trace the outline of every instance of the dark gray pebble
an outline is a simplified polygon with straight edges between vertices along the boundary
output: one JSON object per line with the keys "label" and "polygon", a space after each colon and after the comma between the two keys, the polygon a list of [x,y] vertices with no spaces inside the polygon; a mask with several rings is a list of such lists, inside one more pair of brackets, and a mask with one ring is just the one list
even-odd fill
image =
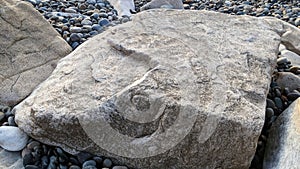
{"label": "dark gray pebble", "polygon": [[283,105],[282,101],[279,97],[275,97],[274,100],[275,104],[277,108],[282,110],[283,109]]}
{"label": "dark gray pebble", "polygon": [[42,145],[39,143],[41,142],[35,141],[31,141],[31,142],[27,144],[27,148],[33,150],[34,147]]}
{"label": "dark gray pebble", "polygon": [[98,31],[93,31],[89,32],[90,36],[94,36],[98,34]]}
{"label": "dark gray pebble", "polygon": [[43,156],[41,159],[41,164],[42,168],[47,168],[48,164],[49,164],[49,160],[48,156]]}
{"label": "dark gray pebble", "polygon": [[300,93],[298,92],[292,92],[287,95],[288,100],[293,101],[300,97]]}
{"label": "dark gray pebble", "polygon": [[67,169],[69,168],[65,165],[60,164],[59,167],[59,169]]}
{"label": "dark gray pebble", "polygon": [[26,164],[25,169],[40,169],[40,167],[33,165],[27,165]]}
{"label": "dark gray pebble", "polygon": [[93,160],[87,160],[89,161],[85,161],[82,166],[83,168],[89,166],[96,166],[96,162]]}
{"label": "dark gray pebble", "polygon": [[73,42],[78,42],[82,39],[81,38],[77,33],[72,33],[70,36],[70,40]]}
{"label": "dark gray pebble", "polygon": [[71,46],[73,49],[77,48],[80,44],[77,42],[73,42],[71,45]]}
{"label": "dark gray pebble", "polygon": [[270,119],[273,115],[274,117],[274,112],[272,108],[267,108],[266,111],[266,118]]}
{"label": "dark gray pebble", "polygon": [[35,162],[32,154],[30,152],[29,154],[25,154],[23,158],[23,166],[35,164],[33,163]]}
{"label": "dark gray pebble", "polygon": [[102,18],[99,22],[100,27],[101,26],[105,26],[109,24],[110,23],[108,19],[104,18]]}
{"label": "dark gray pebble", "polygon": [[96,156],[94,158],[93,156],[93,160],[98,164],[96,165],[102,165],[103,159],[103,158]]}
{"label": "dark gray pebble", "polygon": [[87,152],[81,152],[76,155],[76,156],[79,162],[79,163],[84,164],[82,163],[89,159],[93,157],[93,155]]}
{"label": "dark gray pebble", "polygon": [[112,161],[109,159],[105,159],[103,162],[102,166],[105,167],[110,168],[112,165]]}
{"label": "dark gray pebble", "polygon": [[73,165],[68,168],[70,169],[80,169],[82,168],[76,165]]}
{"label": "dark gray pebble", "polygon": [[275,104],[273,100],[267,98],[267,108],[270,108],[275,109],[276,108]]}
{"label": "dark gray pebble", "polygon": [[83,169],[97,169],[97,167],[95,166],[87,166],[85,167],[81,168]]}
{"label": "dark gray pebble", "polygon": [[98,31],[102,29],[102,27],[98,24],[94,24],[93,26],[92,24],[92,29]]}

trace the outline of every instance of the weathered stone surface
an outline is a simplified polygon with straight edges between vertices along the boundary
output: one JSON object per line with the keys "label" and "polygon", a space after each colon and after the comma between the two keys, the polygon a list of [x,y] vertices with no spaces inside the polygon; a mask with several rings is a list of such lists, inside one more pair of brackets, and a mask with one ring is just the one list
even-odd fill
{"label": "weathered stone surface", "polygon": [[263,167],[265,169],[285,169],[283,168],[295,169],[299,168],[300,164],[300,133],[300,99],[298,99],[292,103],[276,120],[271,127],[269,137],[267,142],[264,160]]}
{"label": "weathered stone surface", "polygon": [[130,167],[155,169],[160,168],[192,169],[207,168],[229,168],[248,169],[256,149],[256,143],[264,123],[266,95],[271,78],[271,74],[275,66],[280,38],[277,28],[282,28],[282,23],[275,19],[267,19],[244,16],[233,16],[213,12],[201,11],[149,10],[135,15],[132,21],[112,28],[88,41],[66,57],[61,60],[50,77],[44,82],[27,98],[14,108],[16,115],[16,121],[20,128],[36,139],[45,143],[59,146],[72,153],[83,150],[101,155],[105,155]]}
{"label": "weathered stone surface", "polygon": [[10,152],[5,150],[1,148],[0,149],[0,169],[24,169],[22,160],[20,152]]}
{"label": "weathered stone surface", "polygon": [[0,3],[0,78],[0,105],[7,105],[11,106],[16,104],[30,94],[35,87],[49,76],[55,67],[59,59],[67,55],[71,50],[70,46],[66,43],[48,22],[44,19],[42,15],[32,7],[29,3],[16,0],[1,0]]}

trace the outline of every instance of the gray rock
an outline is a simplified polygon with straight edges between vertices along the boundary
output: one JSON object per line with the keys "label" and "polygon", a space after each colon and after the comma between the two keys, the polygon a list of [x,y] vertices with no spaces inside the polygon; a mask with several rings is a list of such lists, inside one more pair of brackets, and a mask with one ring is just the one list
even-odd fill
{"label": "gray rock", "polygon": [[296,169],[300,166],[300,160],[299,162],[300,154],[300,134],[299,130],[300,112],[300,99],[295,100],[276,120],[272,125],[268,139],[266,147],[263,165],[263,169],[283,169],[287,168]]}
{"label": "gray rock", "polygon": [[282,49],[281,54],[282,57],[286,57],[290,62],[291,60],[292,65],[295,65],[300,66],[300,56],[297,54],[291,51],[287,50],[283,50]]}
{"label": "gray rock", "polygon": [[0,84],[0,105],[7,105],[11,106],[16,104],[29,95],[35,87],[43,81],[50,75],[59,59],[70,53],[71,48],[60,36],[55,30],[43,17],[39,12],[32,7],[29,3],[16,0],[0,0],[0,21],[1,25],[0,30]]}
{"label": "gray rock", "polygon": [[[282,42],[286,47],[287,49],[300,55],[300,29],[296,27],[292,26],[289,26],[282,36],[281,38]],[[286,25],[289,23],[284,23],[284,25]]]}
{"label": "gray rock", "polygon": [[0,126],[0,147],[4,148],[5,150],[12,151],[19,151],[23,149],[25,147],[28,140],[28,136],[22,131],[17,127],[11,126]]}
{"label": "gray rock", "polygon": [[1,148],[0,149],[0,169],[24,169],[22,160],[21,156],[19,152],[13,152],[7,151]]}
{"label": "gray rock", "polygon": [[69,55],[61,60],[50,77],[36,88],[34,92],[14,109],[18,126],[32,137],[44,143],[58,146],[73,154],[83,150],[100,155],[108,156],[131,168],[185,168],[194,169],[215,167],[248,169],[255,152],[258,138],[264,124],[266,95],[276,63],[276,57],[281,36],[276,29],[283,29],[283,23],[274,18],[260,18],[245,16],[236,16],[204,11],[158,10],[149,10],[134,15],[131,22],[115,26],[85,42]]}
{"label": "gray rock", "polygon": [[78,33],[82,32],[82,28],[80,27],[70,27],[70,32],[73,33]]}
{"label": "gray rock", "polygon": [[182,0],[153,0],[151,1],[140,8],[141,11],[151,9],[159,8],[163,8],[180,9],[184,9]]}
{"label": "gray rock", "polygon": [[3,118],[4,120],[5,115],[6,114],[0,111],[0,122]]}
{"label": "gray rock", "polygon": [[131,16],[131,12],[129,11],[135,11],[135,7],[134,2],[133,0],[109,0],[110,4],[115,7],[113,8],[116,9],[118,12],[119,16]]}
{"label": "gray rock", "polygon": [[288,88],[290,91],[295,90],[299,88],[300,90],[300,77],[292,73],[288,72],[280,72],[276,74],[276,81],[279,87],[280,86],[282,88]]}

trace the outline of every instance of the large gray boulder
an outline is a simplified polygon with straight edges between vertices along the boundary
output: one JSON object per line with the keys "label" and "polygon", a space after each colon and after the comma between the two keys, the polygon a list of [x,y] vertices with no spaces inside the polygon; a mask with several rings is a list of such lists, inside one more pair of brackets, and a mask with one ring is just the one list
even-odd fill
{"label": "large gray boulder", "polygon": [[114,160],[133,168],[155,169],[160,168],[192,169],[207,168],[229,168],[248,169],[255,152],[257,141],[264,123],[266,96],[275,64],[282,33],[286,31],[283,27],[284,23],[276,19],[241,16],[234,16],[204,11],[150,10],[134,15],[133,21],[111,28],[82,45],[69,55],[61,60],[50,77],[45,81],[27,98],[14,108],[16,115],[16,121],[20,128],[34,138],[44,143],[59,146],[72,154],[82,151],[109,156]]}
{"label": "large gray boulder", "polygon": [[283,169],[287,168],[292,169],[298,169],[300,165],[300,160],[299,162],[300,156],[300,99],[297,99],[278,117],[274,123],[271,128],[266,147],[264,160],[263,167],[265,169]]}
{"label": "large gray boulder", "polygon": [[13,106],[22,100],[31,93],[34,88],[48,77],[54,69],[58,60],[71,52],[71,48],[60,36],[55,30],[43,17],[40,13],[33,8],[31,4],[17,0],[1,0],[0,3],[0,78],[0,105]]}

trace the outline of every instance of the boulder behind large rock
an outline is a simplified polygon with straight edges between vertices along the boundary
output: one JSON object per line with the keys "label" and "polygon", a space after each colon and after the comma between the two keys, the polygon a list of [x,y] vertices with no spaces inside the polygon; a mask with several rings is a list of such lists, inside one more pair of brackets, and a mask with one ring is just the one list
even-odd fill
{"label": "boulder behind large rock", "polygon": [[49,23],[45,20],[41,14],[37,11],[28,3],[17,0],[1,0],[0,3],[0,78],[0,105],[13,106],[22,100],[31,93],[34,88],[48,77],[54,69],[59,59],[70,53],[71,47],[66,43]]}
{"label": "boulder behind large rock", "polygon": [[85,151],[108,156],[130,167],[151,169],[164,168],[188,169],[211,168],[229,168],[248,169],[256,148],[256,144],[264,122],[265,103],[272,72],[275,65],[280,39],[280,32],[284,32],[283,23],[275,19],[264,19],[245,16],[232,16],[213,12],[199,11],[150,10],[135,15],[132,22],[114,27],[88,41],[66,57],[62,59],[51,76],[44,82],[26,99],[15,107],[17,122],[20,128],[36,139],[45,143],[59,146],[70,152]]}

